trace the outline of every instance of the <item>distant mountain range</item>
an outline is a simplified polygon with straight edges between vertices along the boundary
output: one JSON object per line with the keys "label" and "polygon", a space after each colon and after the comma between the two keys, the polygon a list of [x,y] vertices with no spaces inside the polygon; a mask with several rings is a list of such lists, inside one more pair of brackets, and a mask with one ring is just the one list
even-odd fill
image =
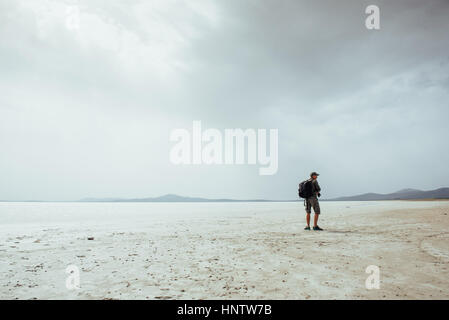
{"label": "distant mountain range", "polygon": [[325,200],[332,201],[364,201],[387,200],[408,200],[431,199],[449,199],[449,188],[440,188],[434,190],[424,191],[416,189],[403,189],[393,193],[385,194],[371,193],[367,193],[353,196],[349,196],[334,198]]}
{"label": "distant mountain range", "polygon": [[213,199],[194,197],[186,197],[173,194],[167,194],[159,197],[137,198],[132,199],[114,198],[87,198],[79,200],[81,202],[272,202],[273,200],[256,199],[248,200],[223,199]]}
{"label": "distant mountain range", "polygon": [[[414,189],[403,189],[393,193],[386,194],[368,193],[352,196],[348,196],[329,199],[321,199],[324,201],[364,201],[387,200],[408,200],[431,199],[449,199],[449,188],[440,188],[435,190],[425,191]],[[288,200],[277,200],[255,199],[242,200],[230,199],[212,199],[196,197],[188,197],[171,194],[167,194],[159,197],[137,198],[128,199],[122,198],[85,198],[78,201],[81,202],[281,202],[302,201],[302,199]]]}
{"label": "distant mountain range", "polygon": [[[359,194],[361,195],[348,196],[326,199],[321,198],[320,201],[364,201],[397,200],[402,200],[449,199],[449,188],[446,187],[433,190],[425,191],[414,189],[403,189],[396,192],[387,194],[371,193]],[[291,200],[278,200],[256,199],[248,199],[242,200],[221,198],[223,199],[214,199],[195,197],[187,197],[174,194],[167,194],[159,197],[135,198],[85,198],[75,201],[78,202],[162,202],[160,203],[167,202],[288,202],[303,201],[303,199],[298,198]],[[0,202],[73,202],[71,201],[34,200],[24,200],[18,201],[4,200],[0,200]]]}

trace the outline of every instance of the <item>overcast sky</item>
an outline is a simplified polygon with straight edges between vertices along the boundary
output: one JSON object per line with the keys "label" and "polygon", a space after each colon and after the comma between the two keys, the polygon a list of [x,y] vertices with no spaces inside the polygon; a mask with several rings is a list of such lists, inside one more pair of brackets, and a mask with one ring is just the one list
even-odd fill
{"label": "overcast sky", "polygon": [[[437,0],[351,1],[224,0],[86,1],[0,0],[0,200],[73,200],[86,197],[145,197],[173,193],[189,196],[238,198],[296,199],[298,183],[312,171],[319,171],[324,198],[370,192],[388,193],[403,188],[431,189],[449,185],[449,1]],[[274,176],[259,176],[258,165],[174,165],[169,161],[170,133],[175,128],[191,129],[193,120],[200,120],[204,128],[262,128],[279,130],[279,170]],[[365,28],[365,7],[371,4],[380,6],[380,31]]]}

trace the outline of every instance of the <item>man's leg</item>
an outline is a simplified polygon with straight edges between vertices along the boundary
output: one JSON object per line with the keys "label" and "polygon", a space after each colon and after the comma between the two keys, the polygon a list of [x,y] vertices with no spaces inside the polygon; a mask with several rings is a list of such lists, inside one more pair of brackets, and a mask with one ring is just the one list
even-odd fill
{"label": "man's leg", "polygon": [[314,225],[313,229],[316,230],[323,230],[317,226],[319,225],[317,224],[320,213],[320,208],[319,203],[317,198],[314,198],[313,202],[314,218]]}
{"label": "man's leg", "polygon": [[310,219],[311,211],[312,207],[310,202],[309,199],[305,199],[305,203],[306,205],[305,209],[306,213],[306,220],[307,226],[305,227],[310,229]]}
{"label": "man's leg", "polygon": [[[318,217],[319,219],[319,214],[315,213],[314,216],[314,227],[317,227]],[[310,220],[310,216],[309,214],[309,218]]]}

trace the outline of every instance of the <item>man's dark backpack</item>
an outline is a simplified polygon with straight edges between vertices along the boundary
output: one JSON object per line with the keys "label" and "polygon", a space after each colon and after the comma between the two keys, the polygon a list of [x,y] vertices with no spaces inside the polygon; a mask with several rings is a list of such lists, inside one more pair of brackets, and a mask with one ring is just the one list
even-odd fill
{"label": "man's dark backpack", "polygon": [[312,181],[310,180],[305,180],[299,184],[298,193],[299,197],[306,199],[307,198],[311,197],[313,194],[313,190]]}

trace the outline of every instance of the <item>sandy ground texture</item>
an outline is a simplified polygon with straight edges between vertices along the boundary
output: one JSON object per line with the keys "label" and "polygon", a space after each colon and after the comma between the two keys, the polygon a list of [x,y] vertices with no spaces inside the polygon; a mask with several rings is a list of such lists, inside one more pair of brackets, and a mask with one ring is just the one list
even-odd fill
{"label": "sandy ground texture", "polygon": [[[71,226],[29,230],[11,228],[1,233],[0,252],[0,299],[449,299],[449,201],[433,208],[407,209],[373,212],[361,215],[356,212],[342,212],[329,216],[323,214],[319,224],[327,230],[320,232],[303,230],[304,222],[303,212],[281,207],[277,213],[260,215],[256,213],[226,218],[215,217],[179,220],[155,223],[131,230],[125,227],[100,229]],[[380,271],[380,288],[368,290],[364,285],[368,275],[365,268],[370,265],[378,266]],[[66,268],[70,265],[77,266],[80,276],[80,288],[72,290],[66,288]]]}

